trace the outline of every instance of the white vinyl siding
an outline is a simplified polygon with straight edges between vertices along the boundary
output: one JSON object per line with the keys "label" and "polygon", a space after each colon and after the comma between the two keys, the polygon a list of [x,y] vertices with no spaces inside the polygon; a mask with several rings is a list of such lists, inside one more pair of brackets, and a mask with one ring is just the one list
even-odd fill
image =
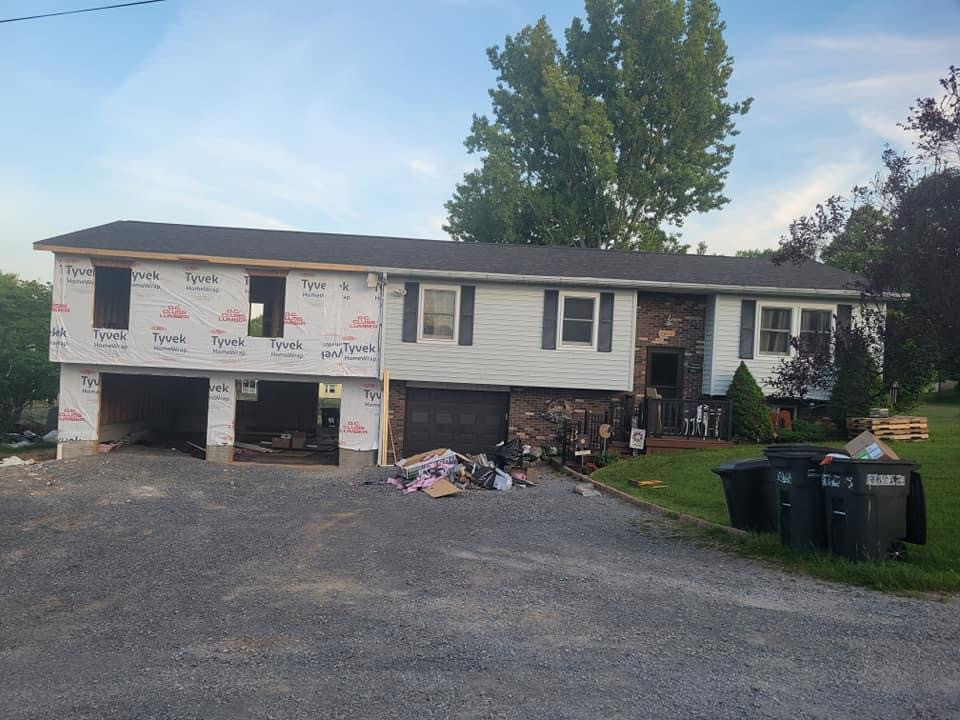
{"label": "white vinyl siding", "polygon": [[[550,351],[541,347],[545,287],[531,284],[493,283],[476,283],[475,297],[473,343],[469,346],[430,342],[402,343],[403,296],[395,291],[416,278],[391,276],[385,294],[384,365],[395,380],[439,383],[628,391],[633,390],[634,333],[636,309],[636,292],[629,290],[615,290],[612,347],[611,352],[600,352],[584,347],[562,347]],[[598,294],[593,288],[569,291],[574,294]],[[594,322],[593,337],[598,332]]]}
{"label": "white vinyl siding", "polygon": [[[707,394],[721,396],[725,394],[733,375],[740,363],[739,350],[741,300],[757,300],[757,310],[754,358],[743,360],[765,393],[772,394],[774,390],[767,381],[777,370],[782,359],[789,358],[789,354],[772,354],[763,352],[759,342],[762,308],[791,308],[790,336],[797,336],[800,332],[801,315],[803,310],[822,310],[834,314],[838,304],[850,304],[854,306],[854,319],[858,314],[856,299],[840,298],[820,300],[798,297],[766,297],[735,295],[716,295],[714,301],[713,323],[708,312],[707,335],[710,339],[705,355],[705,372],[704,389]],[[827,399],[826,394],[812,394],[811,399]]]}

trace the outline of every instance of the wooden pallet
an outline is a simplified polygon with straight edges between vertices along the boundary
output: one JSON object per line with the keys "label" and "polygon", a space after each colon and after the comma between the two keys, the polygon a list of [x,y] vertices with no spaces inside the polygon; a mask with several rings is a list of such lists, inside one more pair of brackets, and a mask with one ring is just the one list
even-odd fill
{"label": "wooden pallet", "polygon": [[901,441],[920,441],[929,439],[928,421],[926,417],[918,416],[894,416],[885,418],[861,417],[847,419],[847,426],[853,436],[866,430],[871,432],[879,438]]}

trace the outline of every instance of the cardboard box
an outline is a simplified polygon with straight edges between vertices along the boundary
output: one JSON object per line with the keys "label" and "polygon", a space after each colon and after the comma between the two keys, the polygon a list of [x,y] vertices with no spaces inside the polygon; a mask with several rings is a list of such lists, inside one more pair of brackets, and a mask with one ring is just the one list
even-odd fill
{"label": "cardboard box", "polygon": [[272,438],[271,445],[272,448],[281,449],[290,449],[292,439],[290,433],[283,433],[280,435]]}
{"label": "cardboard box", "polygon": [[441,479],[429,487],[423,489],[424,493],[433,498],[437,498],[447,496],[458,494],[463,491],[445,479]]}
{"label": "cardboard box", "polygon": [[422,471],[437,467],[451,468],[457,464],[457,458],[454,452],[446,448],[438,448],[399,460],[396,465],[401,471],[405,479],[412,479],[418,476]]}
{"label": "cardboard box", "polygon": [[844,446],[846,451],[853,459],[871,460],[882,459],[899,460],[899,458],[893,450],[869,431],[864,431]]}
{"label": "cardboard box", "polygon": [[292,433],[291,432],[290,447],[293,449],[301,449],[305,448],[306,442],[306,433],[302,431],[297,431]]}

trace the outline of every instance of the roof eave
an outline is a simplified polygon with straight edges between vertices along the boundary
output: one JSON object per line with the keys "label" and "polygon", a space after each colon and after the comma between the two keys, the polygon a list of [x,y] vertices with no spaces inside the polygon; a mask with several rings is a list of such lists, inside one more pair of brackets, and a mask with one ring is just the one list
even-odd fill
{"label": "roof eave", "polygon": [[813,296],[818,297],[860,297],[861,291],[857,289],[785,288],[765,286],[693,283],[588,277],[552,276],[486,272],[415,269],[389,266],[365,265],[219,256],[198,254],[151,252],[60,246],[37,241],[33,246],[35,250],[73,255],[155,260],[181,262],[206,262],[241,266],[358,272],[375,272],[413,277],[477,280],[496,282],[550,285],[605,287],[634,290],[656,290],[703,294],[724,293],[728,294]]}

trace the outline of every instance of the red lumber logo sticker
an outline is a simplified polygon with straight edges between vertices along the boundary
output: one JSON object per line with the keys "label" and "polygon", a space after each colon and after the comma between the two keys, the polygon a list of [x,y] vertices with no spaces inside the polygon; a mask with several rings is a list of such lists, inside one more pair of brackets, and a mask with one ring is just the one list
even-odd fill
{"label": "red lumber logo sticker", "polygon": [[247,322],[247,318],[244,312],[237,308],[229,308],[221,313],[219,316],[219,320],[225,322],[232,322],[243,323]]}
{"label": "red lumber logo sticker", "polygon": [[354,318],[349,327],[352,329],[376,329],[378,325],[377,321],[364,314],[359,314]]}
{"label": "red lumber logo sticker", "polygon": [[299,314],[295,312],[289,311],[284,313],[284,323],[289,325],[300,326],[305,325],[305,321],[303,317]]}
{"label": "red lumber logo sticker", "polygon": [[60,410],[58,417],[60,421],[66,421],[83,422],[85,419],[84,415],[78,410],[73,408],[64,408]]}
{"label": "red lumber logo sticker", "polygon": [[169,305],[161,310],[161,317],[165,318],[182,319],[189,319],[189,315],[185,309],[178,305]]}

